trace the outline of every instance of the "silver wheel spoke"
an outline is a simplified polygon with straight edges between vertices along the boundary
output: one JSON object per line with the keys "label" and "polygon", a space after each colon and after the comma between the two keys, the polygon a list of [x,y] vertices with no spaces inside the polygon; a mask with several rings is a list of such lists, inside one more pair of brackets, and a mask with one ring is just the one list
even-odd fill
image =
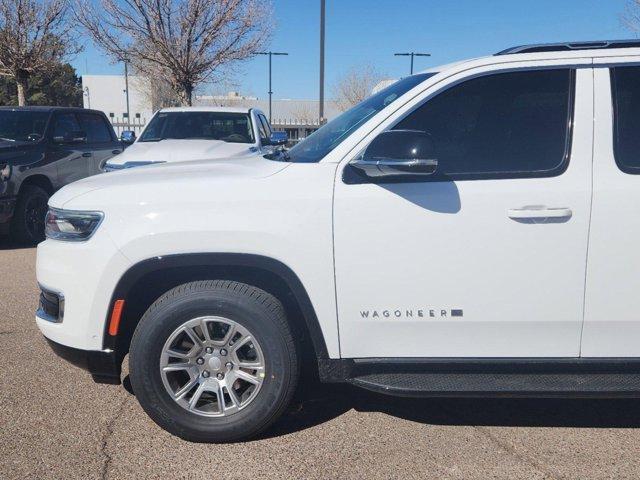
{"label": "silver wheel spoke", "polygon": [[[209,417],[219,417],[232,415],[246,407],[258,395],[264,380],[265,362],[262,350],[252,333],[242,325],[228,318],[212,316],[205,316],[191,319],[183,323],[167,338],[160,357],[159,368],[164,387],[178,405],[193,414]],[[228,344],[235,338],[240,339],[233,345]],[[187,345],[191,347],[188,352],[182,351]],[[235,383],[239,391],[233,389]],[[226,328],[226,333],[220,337]]]}
{"label": "silver wheel spoke", "polygon": [[261,379],[250,374],[242,370],[238,370],[234,372],[237,378],[244,380],[255,385],[257,385],[261,383]]}
{"label": "silver wheel spoke", "polygon": [[201,322],[201,329],[205,338],[205,342],[209,342],[212,340],[208,329],[207,326],[207,322],[204,318]]}
{"label": "silver wheel spoke", "polygon": [[232,408],[239,409],[241,402],[236,393],[233,389],[232,386],[228,386],[227,389],[228,392],[232,402],[233,402],[233,407],[229,407]]}
{"label": "silver wheel spoke", "polygon": [[195,332],[194,333],[193,329],[188,327],[184,330],[186,334],[187,334],[194,344],[194,347],[197,347],[202,346],[202,342]]}
{"label": "silver wheel spoke", "polygon": [[198,382],[198,378],[197,377],[195,378],[191,378],[189,382],[174,394],[174,399],[179,400],[183,398]]}
{"label": "silver wheel spoke", "polygon": [[222,340],[216,342],[220,345],[222,346],[227,345],[231,339],[232,339],[236,332],[236,328],[234,324],[230,324],[232,325],[229,325],[229,329]]}
{"label": "silver wheel spoke", "polygon": [[191,352],[184,353],[169,349],[167,352],[168,356],[176,358],[187,359],[188,359],[192,356],[188,354]]}
{"label": "silver wheel spoke", "polygon": [[189,401],[189,409],[194,409],[203,392],[206,390],[206,385],[205,383],[201,383]]}
{"label": "silver wheel spoke", "polygon": [[170,364],[163,367],[162,366],[162,370],[165,372],[171,372],[187,370],[191,370],[193,367],[192,365],[185,363],[176,363],[174,364]]}
{"label": "silver wheel spoke", "polygon": [[245,336],[243,336],[238,342],[231,347],[234,352],[237,352],[238,349],[246,344],[252,340],[252,337],[249,335]]}

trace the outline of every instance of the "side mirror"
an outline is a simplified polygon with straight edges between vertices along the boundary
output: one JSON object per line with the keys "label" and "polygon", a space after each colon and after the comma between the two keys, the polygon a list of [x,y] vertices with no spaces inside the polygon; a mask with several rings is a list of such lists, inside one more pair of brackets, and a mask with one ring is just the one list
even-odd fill
{"label": "side mirror", "polygon": [[272,132],[272,133],[269,139],[268,145],[277,146],[282,146],[287,144],[288,142],[288,138],[286,132]]}
{"label": "side mirror", "polygon": [[423,131],[411,130],[391,130],[382,133],[373,140],[360,158],[350,162],[351,166],[366,176],[372,178],[406,176],[426,176],[433,175],[436,171],[438,163],[435,157],[435,149],[430,135]]}
{"label": "side mirror", "polygon": [[121,134],[120,138],[121,142],[128,144],[130,144],[134,143],[136,139],[136,135],[134,131],[123,131]]}
{"label": "side mirror", "polygon": [[72,144],[85,143],[87,140],[87,136],[86,132],[82,131],[74,131],[65,133],[63,136],[53,136],[53,142],[59,144]]}

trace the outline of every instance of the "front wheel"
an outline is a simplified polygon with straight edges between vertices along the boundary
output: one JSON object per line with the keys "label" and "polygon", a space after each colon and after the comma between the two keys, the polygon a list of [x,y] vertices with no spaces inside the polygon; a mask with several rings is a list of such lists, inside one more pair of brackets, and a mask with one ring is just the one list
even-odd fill
{"label": "front wheel", "polygon": [[143,408],[155,422],[168,431],[187,440],[207,442],[228,442],[248,439],[263,431],[277,419],[287,406],[295,390],[298,376],[298,358],[293,338],[281,303],[273,296],[252,286],[230,281],[198,281],[179,286],[160,297],[146,312],[135,331],[130,348],[130,378],[135,393]]}
{"label": "front wheel", "polygon": [[11,232],[14,239],[21,243],[36,244],[45,239],[45,217],[47,212],[49,196],[45,190],[35,185],[25,185],[21,190],[20,194],[17,201],[11,228]]}

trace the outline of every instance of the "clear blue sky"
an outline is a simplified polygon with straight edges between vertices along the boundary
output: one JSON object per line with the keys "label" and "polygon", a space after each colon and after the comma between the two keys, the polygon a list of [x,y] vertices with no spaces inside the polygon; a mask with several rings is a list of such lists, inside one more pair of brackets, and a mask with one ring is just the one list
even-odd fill
{"label": "clear blue sky", "polygon": [[[370,64],[382,73],[395,78],[406,75],[409,68],[409,58],[392,56],[397,51],[422,51],[432,53],[432,58],[416,58],[416,70],[466,58],[491,54],[508,47],[526,43],[627,38],[632,35],[622,27],[619,16],[624,10],[627,0],[327,0],[326,50],[326,91],[330,94],[332,85],[340,75],[354,67]],[[273,0],[276,24],[270,48],[275,51],[287,51],[289,57],[274,57],[274,98],[317,98],[319,62],[319,0]],[[241,93],[267,97],[267,57],[258,57],[241,65],[235,78]],[[72,62],[79,74],[108,74],[121,73],[122,65],[110,65],[100,52],[90,46]]]}

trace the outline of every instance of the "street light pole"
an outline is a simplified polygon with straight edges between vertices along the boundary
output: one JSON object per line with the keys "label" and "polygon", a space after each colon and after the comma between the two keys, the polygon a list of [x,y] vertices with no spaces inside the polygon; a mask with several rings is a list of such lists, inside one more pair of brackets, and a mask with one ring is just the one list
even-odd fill
{"label": "street light pole", "polygon": [[426,53],[408,52],[410,53],[396,53],[393,55],[398,56],[409,56],[411,57],[410,64],[410,74],[413,75],[414,71],[414,57],[429,57],[432,55],[428,53]]}
{"label": "street light pole", "polygon": [[131,128],[130,123],[130,106],[129,97],[128,74],[128,63],[127,59],[123,59],[124,63],[125,86],[126,103],[127,119],[127,128],[129,129]]}
{"label": "street light pole", "polygon": [[285,52],[277,52],[269,51],[267,52],[256,52],[257,55],[268,55],[269,59],[269,68],[268,72],[269,82],[269,92],[268,90],[269,98],[269,122],[272,123],[272,93],[273,95],[272,86],[272,56],[286,56],[289,54]]}
{"label": "street light pole", "polygon": [[321,0],[320,25],[320,57],[319,102],[319,123],[321,126],[324,118],[324,86],[325,64],[325,11],[326,13],[325,4],[325,0]]}

